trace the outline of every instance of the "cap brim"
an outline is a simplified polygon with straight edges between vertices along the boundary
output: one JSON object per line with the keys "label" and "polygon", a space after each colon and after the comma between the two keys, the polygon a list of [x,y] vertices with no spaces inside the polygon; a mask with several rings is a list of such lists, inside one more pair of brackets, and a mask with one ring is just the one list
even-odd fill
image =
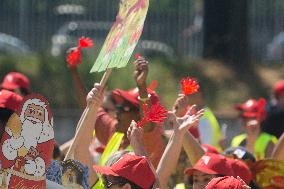
{"label": "cap brim", "polygon": [[243,117],[254,118],[252,117],[257,117],[257,113],[253,112],[243,112],[242,115]]}
{"label": "cap brim", "polygon": [[18,89],[16,88],[21,88],[19,87],[21,86],[17,85],[11,83],[8,85],[7,86],[4,82],[4,84],[1,84],[0,87],[4,89],[13,90]]}
{"label": "cap brim", "polygon": [[139,102],[137,98],[128,93],[130,92],[126,91],[125,91],[118,89],[116,91],[115,89],[112,93],[112,95],[122,98],[123,100],[128,102],[132,104],[133,105],[138,107],[139,106]]}
{"label": "cap brim", "polygon": [[186,169],[184,172],[186,174],[191,176],[192,175],[194,171],[198,171],[208,174],[218,174],[218,173],[209,169],[205,167],[196,167],[198,166],[195,167]]}
{"label": "cap brim", "polygon": [[119,176],[119,175],[114,172],[110,167],[103,166],[99,166],[93,165],[94,172],[95,171],[98,173],[106,175]]}

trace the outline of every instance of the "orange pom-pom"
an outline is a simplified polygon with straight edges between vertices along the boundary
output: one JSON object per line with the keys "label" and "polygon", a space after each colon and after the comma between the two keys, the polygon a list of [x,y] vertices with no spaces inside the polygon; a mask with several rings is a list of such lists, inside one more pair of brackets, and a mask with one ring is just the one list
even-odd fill
{"label": "orange pom-pom", "polygon": [[186,78],[185,78],[181,80],[181,84],[182,90],[184,95],[192,94],[198,92],[198,91],[200,87],[198,83],[195,79],[188,77]]}

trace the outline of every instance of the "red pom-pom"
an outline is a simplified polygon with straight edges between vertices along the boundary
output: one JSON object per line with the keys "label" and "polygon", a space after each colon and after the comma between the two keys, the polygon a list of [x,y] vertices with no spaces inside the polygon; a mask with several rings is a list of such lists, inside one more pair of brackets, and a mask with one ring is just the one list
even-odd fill
{"label": "red pom-pom", "polygon": [[158,81],[157,80],[153,80],[148,87],[148,89],[152,90],[153,91],[157,88],[158,84]]}
{"label": "red pom-pom", "polygon": [[142,57],[141,54],[137,53],[134,55],[135,60],[136,59],[138,59]]}
{"label": "red pom-pom", "polygon": [[144,102],[143,107],[143,113],[144,117],[138,122],[137,126],[140,127],[146,123],[150,122],[159,123],[163,123],[164,120],[167,116],[168,111],[161,105],[158,103],[153,104],[149,110],[149,108],[146,102],[145,104]]}
{"label": "red pom-pom", "polygon": [[75,48],[73,51],[68,54],[67,58],[67,62],[68,62],[70,66],[75,66],[82,63],[81,50],[80,48]]}
{"label": "red pom-pom", "polygon": [[79,42],[78,47],[85,48],[89,48],[94,46],[93,42],[90,38],[82,37],[79,39]]}
{"label": "red pom-pom", "polygon": [[181,80],[181,84],[182,90],[184,95],[192,94],[198,92],[199,88],[200,88],[198,83],[195,79],[187,77],[188,78],[185,78]]}

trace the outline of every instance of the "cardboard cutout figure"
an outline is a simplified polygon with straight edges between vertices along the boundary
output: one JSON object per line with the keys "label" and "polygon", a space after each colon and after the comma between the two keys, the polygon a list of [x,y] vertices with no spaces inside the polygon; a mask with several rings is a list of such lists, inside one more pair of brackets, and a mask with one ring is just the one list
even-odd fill
{"label": "cardboard cutout figure", "polygon": [[62,161],[64,162],[56,161],[52,161],[51,165],[48,167],[46,175],[47,179],[49,180],[57,183],[68,189],[88,189],[90,188],[88,182],[88,167],[83,165],[79,161],[68,159],[70,160]]}
{"label": "cardboard cutout figure", "polygon": [[27,189],[25,188],[39,189],[46,188],[45,172],[50,163],[52,156],[54,144],[53,117],[47,100],[43,96],[33,94],[26,96],[20,109],[10,117],[5,127],[5,131],[0,144],[0,149],[1,169],[0,174],[5,175],[0,182],[0,188],[11,189]]}

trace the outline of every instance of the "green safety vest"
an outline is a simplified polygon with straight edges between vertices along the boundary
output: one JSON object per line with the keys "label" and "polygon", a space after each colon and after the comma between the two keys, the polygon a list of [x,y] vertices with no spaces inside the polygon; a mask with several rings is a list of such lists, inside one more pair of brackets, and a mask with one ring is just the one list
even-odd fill
{"label": "green safety vest", "polygon": [[212,111],[207,107],[206,106],[204,114],[202,118],[204,118],[208,120],[213,130],[213,141],[211,141],[211,144],[214,146],[220,151],[222,150],[221,146],[219,145],[219,141],[221,138],[221,130],[218,122]]}
{"label": "green safety vest", "polygon": [[[258,137],[255,143],[254,147],[254,151],[253,153],[254,155],[257,160],[263,159],[265,158],[265,154],[268,143],[271,142],[275,144],[276,144],[278,140],[277,139],[276,137],[267,133],[263,132],[258,136]],[[241,143],[246,139],[247,135],[246,134],[242,134],[237,136],[232,139],[231,146],[234,147],[240,146]]]}

